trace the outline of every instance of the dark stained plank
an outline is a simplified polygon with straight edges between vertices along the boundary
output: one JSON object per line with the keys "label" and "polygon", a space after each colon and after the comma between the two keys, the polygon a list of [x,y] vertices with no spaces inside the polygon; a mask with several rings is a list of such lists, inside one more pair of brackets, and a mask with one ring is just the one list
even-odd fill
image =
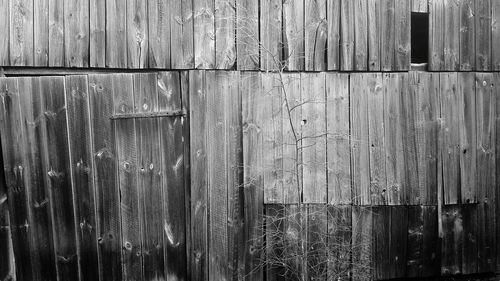
{"label": "dark stained plank", "polygon": [[443,206],[442,221],[442,227],[443,235],[442,240],[441,263],[441,275],[456,275],[462,273],[462,255],[464,238],[462,213],[460,205],[449,205],[447,206]]}
{"label": "dark stained plank", "polygon": [[352,206],[348,205],[337,205],[335,206],[328,206],[327,210],[328,230],[328,265],[327,280],[342,280],[348,278],[351,274],[351,257],[352,217]]}
{"label": "dark stained plank", "polygon": [[350,0],[341,0],[340,7],[340,70],[345,71],[354,70],[354,51],[355,43],[354,22],[355,18],[354,13],[354,1]]}
{"label": "dark stained plank", "polygon": [[[159,221],[159,226],[164,226],[158,230],[163,231],[164,258],[159,260],[165,260],[165,275],[167,279],[182,280],[187,280],[186,231],[186,211],[184,206],[186,194],[184,188],[184,161],[183,127],[181,117],[174,117],[172,118],[160,118],[159,123],[161,143],[161,166],[163,198],[162,197],[163,215],[164,222]],[[154,278],[160,278],[161,273]],[[158,106],[162,107],[161,102]]]}
{"label": "dark stained plank", "polygon": [[65,45],[64,30],[64,0],[49,0],[49,10],[48,8],[49,16],[49,66],[64,66],[65,61],[65,50],[64,43]]}
{"label": "dark stained plank", "polygon": [[429,3],[429,61],[428,68],[432,71],[436,71],[443,70],[444,64],[444,11],[444,0],[435,0]]}
{"label": "dark stained plank", "polygon": [[301,74],[301,98],[304,103],[302,106],[302,117],[303,121],[302,132],[302,147],[301,145],[303,172],[303,203],[327,203],[327,180],[326,169],[327,165],[326,146],[326,124],[325,77],[325,73],[312,73],[310,74]]}
{"label": "dark stained plank", "polygon": [[399,38],[399,34],[396,34],[396,27],[394,27],[400,23],[395,23],[395,8],[396,2],[399,2],[400,0],[381,0],[380,15],[381,22],[380,25],[381,30],[380,37],[381,46],[380,44],[381,71],[390,71],[396,69],[395,54],[398,51],[395,49],[396,45],[395,43],[398,36]]}
{"label": "dark stained plank", "polygon": [[90,130],[89,99],[88,80],[86,75],[79,76],[68,76],[65,78],[66,86],[65,92],[67,116],[68,120],[69,158],[71,169],[71,182],[73,187],[75,200],[75,215],[77,226],[77,237],[79,245],[78,251],[79,257],[79,263],[81,270],[80,280],[99,280],[98,261],[96,226],[95,200],[94,196],[95,192],[93,179],[94,175],[94,168],[92,161],[92,142]]}
{"label": "dark stained plank", "polygon": [[89,22],[90,18],[89,11],[89,0],[74,0],[70,1],[66,1],[64,7],[64,35],[65,59],[65,67],[89,67],[89,46],[90,42],[89,29]]}
{"label": "dark stained plank", "polygon": [[155,0],[148,2],[148,12],[147,16],[148,26],[148,40],[149,38],[148,47],[148,64],[150,68],[170,68],[170,60],[171,62],[170,53],[170,13],[166,1]]}
{"label": "dark stained plank", "polygon": [[339,70],[340,60],[339,62],[340,38],[340,27],[341,19],[340,15],[341,7],[341,0],[333,0],[328,2],[327,3],[327,21],[328,25],[327,27],[328,31],[327,36],[327,70]]}
{"label": "dark stained plank", "polygon": [[26,279],[30,281],[33,277],[33,264],[30,258],[31,248],[29,226],[28,222],[31,222],[30,214],[28,208],[28,191],[25,185],[23,171],[24,173],[23,148],[22,144],[25,137],[22,130],[13,130],[21,127],[21,115],[19,103],[20,96],[18,80],[15,78],[0,78],[1,109],[2,107],[0,118],[1,138],[3,157],[3,165],[6,187],[7,198],[1,199],[9,205],[10,223],[10,228],[13,246],[14,257],[17,262],[15,268],[15,276],[20,280]]}
{"label": "dark stained plank", "polygon": [[[139,169],[137,139],[137,125],[135,119],[118,119],[113,123],[114,129],[115,146],[118,164],[118,178],[120,194],[121,216],[122,247],[122,279],[142,280],[143,276],[143,255],[141,239],[142,235],[142,223],[140,215],[141,210],[139,183]],[[128,74],[113,75],[113,88],[111,93],[113,96],[113,114],[117,115],[135,112],[135,108],[133,92],[135,87],[132,75]]]}
{"label": "dark stained plank", "polygon": [[259,0],[250,0],[246,1],[236,1],[236,38],[237,60],[237,66],[238,70],[254,70],[259,69],[259,50],[260,46],[259,39]]}
{"label": "dark stained plank", "polygon": [[380,40],[381,32],[381,21],[380,17],[381,1],[377,0],[368,0],[368,9],[367,7],[368,17],[368,69],[371,71],[376,71],[380,70],[381,64],[381,44]]}
{"label": "dark stained plank", "polygon": [[[4,186],[2,186],[0,192],[0,255],[4,258],[0,262],[0,277],[4,280],[13,280],[15,275],[15,259],[13,254],[11,234],[10,227],[9,215],[6,191],[4,190]],[[2,181],[4,181],[3,172],[2,168],[0,172],[1,173],[0,177]],[[0,185],[2,185],[6,183],[1,183]]]}
{"label": "dark stained plank", "polygon": [[89,67],[105,67],[106,63],[106,57],[105,59],[106,51],[106,1],[96,0],[89,0],[89,23],[90,21],[89,30],[89,37],[90,42],[89,49]]}
{"label": "dark stained plank", "polygon": [[265,70],[278,70],[281,66],[281,55],[282,37],[281,39],[282,31],[282,0],[260,0],[260,41],[259,45],[260,57],[260,69]]}
{"label": "dark stained plank", "polygon": [[307,246],[306,250],[307,268],[307,276],[308,280],[325,280],[327,276],[328,264],[328,240],[327,217],[327,210],[326,205],[320,204],[312,204],[306,206],[307,214],[306,219],[307,223],[306,227],[307,231]]}
{"label": "dark stained plank", "polygon": [[149,49],[148,44],[149,40],[148,27],[148,1],[132,0],[126,0],[126,20],[127,24],[126,28],[127,32],[126,39],[128,68],[146,68],[148,63],[148,51]]}
{"label": "dark stained plank", "polygon": [[349,78],[347,75],[335,74],[326,74],[326,110],[327,136],[327,162],[328,204],[351,204],[351,163],[349,149],[350,138],[349,129]]}
{"label": "dark stained plank", "polygon": [[351,169],[352,193],[353,203],[358,205],[368,205],[371,203],[370,182],[369,150],[368,127],[369,123],[368,116],[368,103],[367,94],[365,90],[368,86],[368,81],[366,76],[361,74],[352,74],[350,77],[350,110],[351,154]]}
{"label": "dark stained plank", "polygon": [[457,118],[459,111],[458,107],[459,99],[457,91],[457,73],[440,73],[440,92],[441,120],[440,135],[439,137],[441,142],[440,147],[440,152],[442,159],[443,183],[443,199],[445,204],[454,204],[459,203],[460,189],[460,152],[459,123]]}
{"label": "dark stained plank", "polygon": [[191,0],[169,0],[170,22],[170,31],[171,53],[171,67],[174,69],[186,69],[193,68],[195,61],[194,57],[193,26],[193,5]]}
{"label": "dark stained plank", "polygon": [[476,54],[475,63],[475,70],[480,71],[487,71],[491,70],[492,66],[491,55],[492,26],[491,7],[491,0],[482,0],[480,1],[475,1],[475,8],[474,12],[475,16],[475,56]]}
{"label": "dark stained plank", "polygon": [[[182,133],[183,153],[184,181],[184,192],[185,198],[184,203],[185,221],[185,225],[191,226],[191,196],[190,191],[191,185],[190,142],[190,125],[189,113],[190,105],[189,103],[190,99],[189,71],[182,71],[180,74],[180,88],[181,102],[182,110],[187,114],[181,118]],[[185,260],[186,276],[185,280],[191,280],[191,261],[193,257],[191,254],[192,243],[191,238],[191,227],[185,227]],[[175,265],[174,268],[179,269],[185,270],[180,266]],[[169,267],[167,264],[167,271]]]}
{"label": "dark stained plank", "polygon": [[283,95],[286,95],[286,100],[283,104],[282,112],[283,150],[283,203],[290,204],[295,204],[300,202],[301,198],[302,174],[302,154],[300,148],[302,143],[300,139],[301,135],[302,109],[301,101],[301,83],[300,74],[296,73],[282,74],[284,88],[283,88]]}
{"label": "dark stained plank", "polygon": [[283,243],[282,236],[284,229],[285,213],[285,209],[284,205],[270,204],[266,204],[265,206],[265,256],[266,262],[265,264],[266,280],[272,281],[285,280],[286,270],[282,263],[283,253]]}
{"label": "dark stained plank", "polygon": [[114,87],[121,84],[114,82],[115,78],[111,75],[94,75],[89,75],[89,112],[91,117],[92,155],[92,167],[94,167],[93,177],[95,189],[96,219],[96,232],[98,243],[98,252],[99,276],[100,280],[121,280],[121,250],[120,195],[116,172],[109,172],[117,170],[114,130],[112,122],[109,118],[113,113],[113,101]]}
{"label": "dark stained plank", "polygon": [[327,0],[304,0],[304,7],[305,10],[304,15],[304,39],[305,61],[305,71],[325,71],[327,62],[326,60],[327,36]]}
{"label": "dark stained plank", "polygon": [[407,252],[407,237],[408,221],[408,208],[405,206],[391,206],[390,209],[390,254],[389,258],[390,268],[390,278],[402,278],[406,276]]}
{"label": "dark stained plank", "polygon": [[465,204],[460,207],[462,208],[463,224],[464,239],[462,257],[462,274],[472,274],[477,272],[478,267],[478,220],[477,216],[478,212],[478,204],[471,204],[465,205]]}
{"label": "dark stained plank", "polygon": [[208,274],[208,262],[207,257],[208,253],[207,234],[208,228],[207,224],[208,200],[208,161],[207,157],[208,149],[206,140],[207,130],[207,123],[206,119],[207,109],[207,97],[208,93],[206,77],[204,71],[191,71],[189,74],[189,118],[190,136],[190,149],[193,153],[190,154],[191,171],[191,183],[190,187],[191,205],[191,252],[189,253],[191,262],[190,266],[191,276],[192,280],[204,280]]}
{"label": "dark stained plank", "polygon": [[[48,66],[49,46],[49,0],[41,0],[39,1],[33,2],[33,23],[34,29],[33,33],[34,45],[34,57],[33,66]],[[8,16],[4,19],[8,20]],[[8,65],[6,62],[4,65]]]}
{"label": "dark stained plank", "polygon": [[377,229],[381,229],[379,224],[375,226],[375,221],[379,218],[376,218],[376,213],[372,211],[371,207],[352,206],[352,250],[352,280],[362,280],[371,279],[376,271],[374,262],[376,258],[375,254],[376,240],[376,236],[372,233]]}
{"label": "dark stained plank", "polygon": [[[10,37],[9,43],[10,65],[17,66],[29,66],[33,64],[33,1],[25,0],[10,0],[9,3],[9,39]],[[6,9],[6,6],[2,7]]]}
{"label": "dark stained plank", "polygon": [[368,106],[368,137],[369,155],[370,191],[371,203],[374,205],[386,205],[388,201],[386,170],[385,133],[384,124],[384,101],[385,91],[384,82],[382,74],[365,74],[367,80],[368,80],[367,103],[370,105],[378,104],[380,106]]}
{"label": "dark stained plank", "polygon": [[105,51],[106,67],[117,68],[125,68],[129,65],[127,61],[127,12],[126,1],[114,0],[106,0],[106,13],[105,17],[106,21],[105,33],[106,40]]}
{"label": "dark stained plank", "polygon": [[406,274],[407,277],[420,277],[422,274],[424,258],[423,260],[424,217],[424,207],[420,205],[414,206],[408,206],[408,218],[407,243],[407,247],[408,251],[407,255]]}
{"label": "dark stained plank", "polygon": [[492,66],[491,70],[497,71],[500,70],[500,49],[495,47],[500,45],[500,1],[491,1],[491,47],[492,45],[491,52],[491,56]]}
{"label": "dark stained plank", "polygon": [[445,31],[444,34],[444,65],[442,70],[447,70],[449,71],[458,70],[459,66],[460,51],[459,47],[460,40],[459,36],[460,30],[460,7],[458,2],[453,0],[444,0],[444,25],[443,27]]}
{"label": "dark stained plank", "polygon": [[354,0],[354,31],[355,35],[354,40],[354,70],[360,71],[364,70],[368,70],[368,56],[369,51],[368,46],[368,0]]}
{"label": "dark stained plank", "polygon": [[461,173],[460,183],[461,199],[463,203],[477,203],[476,168],[476,106],[475,73],[459,73],[457,82],[458,106],[459,133],[460,143],[460,175]]}
{"label": "dark stained plank", "polygon": [[209,279],[218,280],[228,279],[230,275],[230,270],[228,266],[228,235],[227,230],[228,214],[227,195],[228,191],[227,180],[229,170],[227,170],[228,158],[226,147],[227,140],[226,131],[226,115],[228,112],[225,102],[225,97],[230,94],[229,86],[226,82],[224,73],[214,72],[207,72],[207,83],[213,84],[211,91],[207,91],[207,143],[208,175],[209,219],[208,246]]}
{"label": "dark stained plank", "polygon": [[394,266],[393,261],[391,258],[391,236],[392,232],[391,223],[391,207],[386,206],[373,207],[373,248],[373,267],[375,279],[389,279],[393,277],[392,272]]}
{"label": "dark stained plank", "polygon": [[298,1],[288,0],[283,2],[283,38],[284,58],[288,71],[300,71],[305,69],[305,46],[304,39],[305,41],[304,32],[304,1]]}
{"label": "dark stained plank", "polygon": [[[320,219],[327,219],[322,214],[326,214],[326,208],[322,205],[311,205],[289,204],[283,205],[284,211],[282,222],[282,234],[274,233],[274,236],[279,239],[279,236],[283,237],[281,251],[279,258],[272,261],[274,265],[279,266],[282,260],[284,271],[283,277],[287,280],[300,280],[301,278],[306,280],[315,278],[322,279],[326,276],[324,260],[326,259],[323,252],[327,248],[325,244],[314,238],[320,238],[320,234],[314,231],[319,230],[325,234],[326,221],[322,221],[315,224],[314,220],[308,226],[309,218],[314,217]],[[321,264],[316,264],[315,258],[322,257]],[[314,265],[322,268],[322,272],[315,271]],[[308,232],[311,228],[316,229]],[[313,209],[310,213],[308,209]]]}
{"label": "dark stained plank", "polygon": [[264,209],[263,198],[264,181],[263,174],[260,167],[263,167],[263,156],[262,151],[263,135],[260,127],[263,122],[263,108],[258,102],[259,91],[254,89],[261,89],[261,73],[244,72],[240,74],[240,82],[239,86],[242,98],[243,149],[244,189],[244,207],[245,221],[244,228],[246,244],[245,247],[245,267],[246,279],[258,281],[263,279],[263,269],[259,266],[262,258],[263,232],[261,226]]}
{"label": "dark stained plank", "polygon": [[201,0],[199,1],[193,1],[193,10],[194,32],[194,66],[198,69],[212,69],[215,67],[216,55],[215,44],[216,46],[215,17],[215,0]]}
{"label": "dark stained plank", "polygon": [[400,71],[407,71],[410,69],[411,53],[410,55],[411,43],[411,32],[410,28],[411,24],[410,3],[411,0],[397,0],[394,5],[395,13],[394,17],[395,31],[395,44],[394,48],[395,64],[393,70]]}
{"label": "dark stained plank", "polygon": [[438,210],[436,206],[423,206],[423,246],[422,253],[423,259],[422,276],[436,276],[440,274],[441,256],[440,258],[441,247],[440,249],[441,244],[439,235],[438,216]]}
{"label": "dark stained plank", "polygon": [[[495,158],[496,192],[495,198],[496,206],[496,236],[499,237],[500,233],[500,187],[500,153],[500,142],[496,140],[495,144]],[[500,139],[500,99],[496,98],[495,102],[496,106],[495,110],[496,116],[495,127],[495,131],[496,139]],[[495,73],[493,77],[493,81],[494,91],[497,92],[500,90],[500,73]],[[497,270],[500,270],[500,241],[497,237],[496,246],[496,252]]]}
{"label": "dark stained plank", "polygon": [[80,242],[76,240],[74,204],[74,194],[72,188],[70,173],[71,166],[69,154],[67,119],[65,99],[65,82],[63,77],[44,77],[40,79],[41,111],[44,112],[45,120],[42,124],[42,144],[43,166],[45,170],[44,179],[47,184],[51,198],[51,206],[53,214],[54,247],[56,253],[57,273],[58,279],[63,280],[68,279],[77,280],[79,275],[79,269],[77,251]]}
{"label": "dark stained plank", "polygon": [[[236,28],[235,24],[236,18],[236,0],[215,0],[215,44],[216,48],[215,59],[215,65],[217,69],[232,69],[235,67],[236,59],[236,43],[235,38]],[[205,46],[203,46],[203,51],[205,50]]]}
{"label": "dark stained plank", "polygon": [[411,12],[427,13],[428,11],[428,1],[426,0],[411,0]]}
{"label": "dark stained plank", "polygon": [[475,68],[475,25],[474,0],[464,0],[459,2],[460,15],[459,38],[459,69],[463,71],[469,71]]}

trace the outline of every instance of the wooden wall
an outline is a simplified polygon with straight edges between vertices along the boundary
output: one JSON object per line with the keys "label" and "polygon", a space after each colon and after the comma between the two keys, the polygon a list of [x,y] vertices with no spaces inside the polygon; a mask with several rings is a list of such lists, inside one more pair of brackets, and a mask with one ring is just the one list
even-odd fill
{"label": "wooden wall", "polygon": [[289,70],[321,71],[328,70],[357,71],[408,70],[410,66],[410,0],[317,0],[181,0],[155,1],[113,0],[100,1],[94,0],[1,0],[0,5],[0,34],[4,35],[0,48],[0,66],[11,66],[124,68],[201,69],[214,69],[269,70],[284,67]]}

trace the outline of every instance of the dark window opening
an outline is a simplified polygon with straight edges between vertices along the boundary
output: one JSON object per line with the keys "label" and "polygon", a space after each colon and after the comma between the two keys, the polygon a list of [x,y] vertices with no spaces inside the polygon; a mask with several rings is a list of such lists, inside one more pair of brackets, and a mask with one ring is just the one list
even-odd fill
{"label": "dark window opening", "polygon": [[416,64],[427,63],[428,61],[429,22],[428,18],[430,14],[426,13],[418,13],[412,12],[411,15],[411,63]]}

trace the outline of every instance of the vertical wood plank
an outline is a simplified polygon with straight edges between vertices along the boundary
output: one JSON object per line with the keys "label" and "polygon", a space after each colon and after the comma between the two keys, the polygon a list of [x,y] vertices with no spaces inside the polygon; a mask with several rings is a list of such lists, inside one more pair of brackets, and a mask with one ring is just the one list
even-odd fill
{"label": "vertical wood plank", "polygon": [[327,3],[327,19],[328,23],[327,46],[327,70],[339,70],[340,60],[339,56],[341,47],[340,42],[341,33],[340,35],[341,11],[341,0],[332,0]]}
{"label": "vertical wood plank", "polygon": [[350,109],[351,155],[351,179],[353,187],[352,192],[353,204],[366,205],[371,204],[370,181],[369,150],[368,144],[369,142],[368,135],[369,137],[368,102],[366,90],[368,83],[366,76],[359,74],[352,74],[350,77]]}
{"label": "vertical wood plank", "polygon": [[148,12],[147,16],[148,24],[148,64],[150,68],[170,68],[170,60],[171,62],[170,53],[171,52],[170,45],[170,13],[166,1],[155,0],[157,1],[148,1]]}
{"label": "vertical wood plank", "polygon": [[459,46],[460,40],[459,36],[460,18],[460,8],[459,3],[453,0],[444,0],[444,30],[445,28],[444,37],[444,65],[442,70],[447,70],[449,71],[458,70],[459,64],[459,53],[460,51]]}
{"label": "vertical wood plank", "polygon": [[395,266],[391,257],[391,236],[392,232],[391,221],[391,207],[386,206],[373,207],[373,225],[377,227],[373,228],[373,268],[374,272],[373,276],[377,279],[389,279],[393,277],[393,267]]}
{"label": "vertical wood plank", "polygon": [[475,1],[475,31],[476,29],[475,38],[475,52],[476,56],[475,63],[475,70],[480,71],[487,71],[491,70],[491,49],[492,32],[491,1],[489,0],[484,0],[480,1]]}
{"label": "vertical wood plank", "polygon": [[28,0],[9,0],[9,9],[10,12],[9,17],[9,42],[10,64],[14,66],[28,66],[33,64],[33,2]]}
{"label": "vertical wood plank", "polygon": [[[4,257],[0,263],[0,278],[3,278],[4,280],[15,279],[15,264],[12,263],[16,261],[13,254],[12,243],[10,225],[9,215],[6,191],[3,186],[1,186],[0,197],[0,255]],[[3,173],[3,169],[0,169],[0,177],[3,182],[4,180]],[[1,183],[3,185],[6,183]]]}
{"label": "vertical wood plank", "polygon": [[[182,116],[181,120],[182,132],[183,153],[184,179],[184,192],[185,198],[184,203],[185,221],[185,225],[191,226],[191,196],[190,192],[191,184],[191,164],[190,159],[191,153],[190,140],[190,128],[190,120],[189,116],[190,104],[189,105],[190,99],[189,71],[182,71],[180,74],[180,85],[181,105],[183,112],[189,113],[185,116]],[[192,245],[191,234],[191,227],[185,227],[185,265],[180,266],[176,265],[172,266],[182,272],[186,268],[185,279],[187,280],[191,280],[191,262],[194,258],[191,254]],[[168,263],[166,266],[168,271],[169,266]]]}
{"label": "vertical wood plank", "polygon": [[423,206],[423,251],[422,249],[423,257],[422,277],[431,276],[436,276],[440,274],[441,256],[440,258],[441,247],[440,249],[441,244],[439,235],[438,216],[438,210],[436,206]]}
{"label": "vertical wood plank", "polygon": [[442,226],[443,230],[441,260],[441,275],[454,275],[461,274],[462,270],[462,246],[464,241],[463,222],[461,208],[459,205],[451,205],[447,206],[443,206],[443,211]]}
{"label": "vertical wood plank", "polygon": [[[49,0],[42,0],[33,2],[33,23],[34,29],[33,33],[34,43],[34,66],[48,66],[49,46]],[[9,65],[6,62],[5,65]],[[8,21],[8,16],[6,18]]]}
{"label": "vertical wood plank", "polygon": [[469,71],[476,67],[475,66],[475,23],[474,0],[464,0],[459,2],[460,15],[459,50],[459,69],[463,71]]}
{"label": "vertical wood plank", "polygon": [[351,165],[349,149],[350,138],[349,129],[349,78],[347,75],[333,74],[326,74],[326,102],[327,142],[327,162],[328,204],[351,204]]}
{"label": "vertical wood plank", "polygon": [[90,42],[89,31],[89,22],[90,18],[89,11],[89,0],[84,0],[82,1],[67,1],[64,7],[64,32],[65,62],[65,66],[70,67],[89,67],[89,46]]}
{"label": "vertical wood plank", "polygon": [[87,76],[83,75],[78,76],[69,76],[65,77],[66,87],[65,95],[68,124],[69,152],[69,159],[71,167],[71,181],[74,192],[75,215],[77,227],[77,237],[79,245],[78,251],[81,273],[80,280],[99,280],[97,245],[96,226],[95,200],[94,196],[95,192],[93,179],[94,173],[94,168],[91,161],[92,155],[90,128],[89,102],[88,97],[88,83]]}
{"label": "vertical wood plank", "polygon": [[[340,280],[347,278],[351,275],[351,265],[352,267],[351,258],[352,250],[351,246],[352,228],[352,207],[348,205],[338,205],[336,206],[330,206],[327,208],[328,232],[328,267],[327,280]],[[359,249],[355,247],[354,249]]]}
{"label": "vertical wood plank", "polygon": [[408,218],[408,208],[405,206],[390,206],[390,257],[389,261],[391,266],[390,267],[390,274],[391,278],[403,278],[406,276],[407,254],[407,240]]}
{"label": "vertical wood plank", "polygon": [[265,246],[266,258],[269,262],[267,263],[265,268],[266,272],[266,279],[272,281],[285,280],[285,275],[286,273],[284,267],[279,265],[278,261],[283,257],[283,246],[282,237],[281,237],[284,230],[285,210],[284,205],[270,204],[265,205]]}
{"label": "vertical wood plank", "polygon": [[393,0],[381,0],[380,17],[381,21],[380,25],[381,29],[380,39],[381,38],[380,44],[381,58],[381,71],[388,71],[395,70],[396,63],[395,60],[396,46],[395,42],[397,37],[399,37],[399,34],[396,34],[396,25],[400,23],[395,23],[395,4],[400,1]]}
{"label": "vertical wood plank", "polygon": [[41,110],[46,116],[43,126],[43,137],[42,142],[44,167],[47,172],[44,176],[45,181],[50,191],[52,202],[54,243],[56,255],[57,271],[58,279],[62,280],[67,279],[78,280],[79,270],[77,251],[80,242],[76,241],[74,203],[74,193],[71,182],[70,173],[70,165],[66,109],[65,96],[65,82],[63,77],[43,77],[40,81],[41,85],[40,94],[42,97],[42,105]]}
{"label": "vertical wood plank", "polygon": [[246,1],[236,1],[236,38],[237,60],[237,66],[239,70],[254,70],[259,69],[259,51],[260,47],[259,38],[259,0],[250,0]]}
{"label": "vertical wood plank", "polygon": [[282,1],[278,0],[260,0],[260,66],[261,70],[277,70],[280,68],[282,59],[281,54],[282,36]]}
{"label": "vertical wood plank", "polygon": [[420,205],[415,206],[408,206],[408,222],[407,239],[408,251],[406,271],[407,273],[407,277],[419,277],[422,275],[423,263],[423,248],[424,226],[424,207]]}
{"label": "vertical wood plank", "polygon": [[464,239],[462,255],[462,274],[472,274],[478,272],[478,237],[478,220],[477,215],[478,205],[474,204],[470,204],[466,205],[465,204],[460,207],[462,208],[463,224]]}
{"label": "vertical wood plank", "polygon": [[327,199],[326,166],[327,168],[326,145],[326,122],[325,118],[326,114],[326,108],[325,73],[301,74],[302,99],[304,103],[302,107],[302,116],[303,122],[302,135],[303,179],[303,201],[306,203],[326,203]]}
{"label": "vertical wood plank", "polygon": [[[375,214],[370,207],[353,206],[352,209],[352,262],[352,278],[356,280],[371,279],[374,273],[375,245],[375,236],[373,235],[374,227],[373,227],[376,219]],[[380,230],[380,227],[375,228]]]}
{"label": "vertical wood plank", "polygon": [[92,165],[94,168],[93,179],[95,188],[96,216],[96,233],[98,241],[98,252],[99,274],[100,280],[121,280],[121,253],[122,249],[121,240],[120,193],[117,178],[117,169],[114,130],[113,124],[109,118],[113,113],[114,108],[113,105],[114,88],[113,79],[111,75],[97,75],[93,74],[88,76],[89,82],[89,100],[91,121],[92,151]]}
{"label": "vertical wood plank", "polygon": [[9,33],[10,17],[9,19],[10,11],[9,6],[10,0],[2,0],[0,3],[1,18],[0,23],[0,33],[5,34],[7,38],[0,43],[0,65],[10,65],[9,51],[10,37],[9,39],[10,31]]}
{"label": "vertical wood plank", "polygon": [[444,204],[454,204],[459,203],[460,191],[460,149],[459,123],[457,117],[459,112],[458,105],[458,97],[456,84],[457,82],[457,74],[449,73],[440,74],[440,86],[441,120],[440,136],[441,142],[440,147],[442,160],[443,180]]}
{"label": "vertical wood plank", "polygon": [[90,23],[89,30],[90,41],[89,50],[89,67],[105,67],[106,65],[106,1],[94,0],[90,0],[89,5],[89,19]]}
{"label": "vertical wood plank", "polygon": [[368,69],[371,71],[379,71],[381,66],[381,46],[380,42],[381,30],[381,21],[380,17],[381,11],[381,1],[377,0],[368,0],[368,7],[367,9],[368,17]]}
{"label": "vertical wood plank", "polygon": [[193,34],[194,30],[193,25],[193,5],[191,0],[183,0],[179,1],[175,0],[169,0],[170,14],[170,20],[171,64],[172,69],[186,69],[194,67],[194,39]]}
{"label": "vertical wood plank", "polygon": [[[181,80],[179,72],[170,71],[168,72],[161,72],[157,74],[157,87],[155,87],[158,93],[158,112],[173,112],[178,111],[182,109],[181,84]],[[187,96],[187,92],[185,95]]]}
{"label": "vertical wood plank", "polygon": [[389,199],[387,190],[385,144],[384,140],[385,136],[384,119],[384,95],[385,89],[381,74],[365,74],[367,77],[369,90],[367,94],[367,103],[371,105],[378,104],[378,106],[368,106],[368,137],[369,153],[370,193],[371,203],[374,205],[386,205]]}
{"label": "vertical wood plank", "polygon": [[397,0],[394,5],[395,13],[394,17],[395,31],[395,42],[394,51],[395,61],[394,70],[403,71],[408,71],[410,68],[410,64],[411,56],[410,52],[411,46],[411,34],[410,25],[411,27],[410,2],[412,0]]}
{"label": "vertical wood plank", "polygon": [[262,280],[263,276],[263,270],[259,265],[262,259],[263,231],[261,227],[261,223],[264,210],[263,197],[264,181],[261,169],[263,166],[263,153],[262,149],[263,141],[263,135],[260,127],[263,122],[263,107],[258,102],[260,91],[254,89],[262,89],[260,73],[245,72],[240,74],[240,90],[242,97],[243,148],[244,190],[245,238],[246,242],[245,249],[245,272],[248,280]]}
{"label": "vertical wood plank", "polygon": [[64,66],[65,60],[65,50],[64,43],[65,45],[64,32],[64,1],[60,0],[49,0],[49,50],[49,66]]}
{"label": "vertical wood plank", "polygon": [[354,8],[354,1],[350,0],[341,0],[340,7],[340,70],[345,71],[354,70],[354,48],[355,44],[354,29]]}
{"label": "vertical wood plank", "polygon": [[[140,215],[140,208],[142,207],[139,188],[139,165],[137,141],[137,127],[136,120],[132,119],[119,119],[114,122],[114,130],[115,146],[118,164],[118,178],[120,194],[122,242],[122,275],[124,279],[129,279],[142,280],[143,276],[143,260],[142,256],[143,252],[141,240],[142,234],[142,223]],[[133,92],[135,88],[132,74],[120,74],[112,76],[113,114],[117,115],[131,113],[135,112],[135,106]]]}
{"label": "vertical wood plank", "polygon": [[193,1],[194,40],[194,49],[195,53],[194,58],[194,64],[196,69],[212,69],[215,67],[216,53],[215,47],[216,43],[215,38],[216,38],[215,25],[215,0],[201,0],[199,1]]}
{"label": "vertical wood plank", "polygon": [[206,76],[204,71],[193,71],[189,73],[189,86],[190,140],[191,158],[190,157],[191,169],[191,239],[191,276],[192,280],[204,280],[208,274],[208,264],[207,255],[208,247],[207,234],[208,182],[208,158],[207,160],[208,149],[206,140],[207,130],[206,116],[207,112],[207,100],[208,92]]}
{"label": "vertical wood plank", "polygon": [[305,0],[304,4],[305,8],[304,23],[305,28],[304,32],[305,64],[305,71],[322,71],[326,70],[327,60],[326,62],[327,34],[327,1],[323,0]]}
{"label": "vertical wood plank", "polygon": [[20,280],[33,278],[33,266],[30,256],[31,249],[30,244],[30,230],[28,222],[31,221],[29,217],[27,195],[27,190],[24,181],[23,147],[21,145],[23,142],[24,137],[21,130],[13,130],[21,127],[21,115],[19,103],[20,96],[19,89],[18,80],[14,78],[0,78],[1,108],[0,123],[3,158],[3,166],[6,186],[7,196],[1,200],[8,203],[10,218],[10,228],[13,246],[14,257],[16,261],[15,276]]}
{"label": "vertical wood plank", "polygon": [[126,28],[127,60],[126,58],[128,68],[146,68],[148,61],[148,44],[149,40],[148,27],[148,1],[132,0],[127,0],[126,5],[126,21],[127,25]]}
{"label": "vertical wood plank", "polygon": [[428,1],[424,0],[411,0],[411,12],[427,13],[428,11]]}
{"label": "vertical wood plank", "polygon": [[500,1],[491,1],[491,17],[492,15],[491,24],[491,56],[492,66],[491,70],[496,71],[500,70],[500,50],[494,46],[500,46]]}
{"label": "vertical wood plank", "polygon": [[216,65],[216,69],[233,69],[235,65],[236,61],[235,23],[236,11],[235,12],[236,4],[236,0],[215,0],[215,25]]}
{"label": "vertical wood plank", "polygon": [[461,199],[463,203],[473,203],[477,202],[476,172],[476,106],[475,102],[476,98],[475,92],[475,75],[472,73],[459,73],[457,82],[458,108],[457,114],[458,114],[460,146],[460,182]]}
{"label": "vertical wood plank", "polygon": [[443,70],[444,64],[444,11],[444,0],[435,0],[429,3],[429,64],[428,66],[430,71],[436,71]]}
{"label": "vertical wood plank", "polygon": [[368,70],[368,52],[369,54],[368,45],[368,0],[356,0],[354,4],[354,31],[355,35],[354,40],[354,70]]}
{"label": "vertical wood plank", "polygon": [[[500,240],[498,237],[500,234],[500,180],[500,163],[500,141],[495,141],[495,158],[496,192],[495,198],[496,206],[496,233],[497,239],[496,244],[496,254],[497,270],[500,270]],[[496,97],[495,104],[496,104],[495,111],[496,115],[495,128],[495,134],[497,140],[500,138],[500,99]],[[493,83],[494,87],[493,91],[498,93],[500,89],[500,73],[495,73],[493,77]]]}
{"label": "vertical wood plank", "polygon": [[127,12],[126,1],[114,0],[106,0],[106,13],[105,17],[106,21],[106,44],[105,49],[106,67],[117,68],[125,68],[129,65],[127,61]]}
{"label": "vertical wood plank", "polygon": [[328,253],[327,249],[328,245],[327,241],[328,237],[327,222],[327,210],[326,205],[308,205],[307,208],[307,252],[306,256],[307,260],[307,273],[309,280],[323,280],[327,278]]}
{"label": "vertical wood plank", "polygon": [[300,71],[305,69],[305,41],[304,32],[304,1],[297,1],[287,0],[283,2],[283,36],[284,60],[287,65],[287,70],[294,71]]}

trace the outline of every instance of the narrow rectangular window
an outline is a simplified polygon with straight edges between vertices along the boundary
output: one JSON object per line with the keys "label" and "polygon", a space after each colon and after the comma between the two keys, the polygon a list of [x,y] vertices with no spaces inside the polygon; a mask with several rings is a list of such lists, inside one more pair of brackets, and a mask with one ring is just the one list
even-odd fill
{"label": "narrow rectangular window", "polygon": [[428,46],[429,38],[429,13],[420,13],[412,12],[411,15],[411,64],[423,64],[428,62],[428,54],[429,44]]}

